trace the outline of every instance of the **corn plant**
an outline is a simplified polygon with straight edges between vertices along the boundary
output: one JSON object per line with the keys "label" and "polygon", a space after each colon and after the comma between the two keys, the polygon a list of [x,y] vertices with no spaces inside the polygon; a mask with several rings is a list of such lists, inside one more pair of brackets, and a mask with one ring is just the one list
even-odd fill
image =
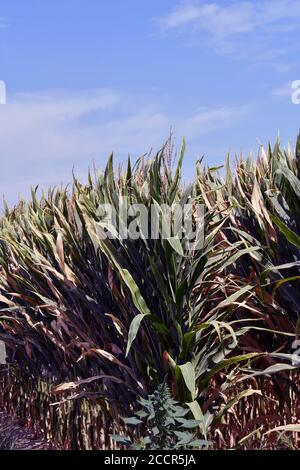
{"label": "corn plant", "polygon": [[[13,209],[6,208],[0,223],[0,339],[6,343],[10,364],[17,365],[24,388],[24,411],[30,398],[27,390],[46,389],[44,426],[67,446],[82,448],[99,446],[98,437],[91,439],[91,411],[88,404],[94,402],[103,415],[100,420],[110,426],[124,426],[120,418],[135,411],[138,397],[145,397],[166,379],[175,399],[188,407],[200,426],[204,439],[213,434],[219,446],[231,446],[247,437],[230,433],[231,426],[244,429],[248,421],[254,425],[247,443],[258,437],[255,426],[260,413],[278,418],[278,425],[292,420],[292,400],[298,400],[298,365],[293,362],[291,346],[299,334],[298,309],[299,253],[300,240],[298,211],[299,181],[299,142],[294,156],[290,149],[282,153],[278,144],[266,153],[262,148],[259,158],[236,161],[235,175],[227,158],[225,178],[215,168],[203,168],[198,161],[196,179],[186,188],[181,181],[184,145],[174,168],[167,143],[153,159],[142,157],[134,166],[128,158],[126,169],[115,172],[112,155],[104,172],[89,172],[87,184],[83,185],[74,177],[72,191],[65,188],[52,188],[39,199],[34,188],[30,202],[21,202]],[[156,207],[163,224],[168,224],[161,206],[177,204],[181,209],[189,202],[205,205],[204,221],[198,221],[196,212],[192,212],[193,227],[203,224],[203,243],[198,250],[188,251],[186,237],[128,238],[103,236],[104,232],[114,235],[114,228],[104,222],[102,207],[108,204],[122,214],[124,200],[130,204],[141,204],[148,209]],[[77,412],[85,406],[84,436],[77,436]],[[63,429],[56,430],[63,416],[68,416],[71,439]],[[243,419],[232,423],[232,410],[238,410]],[[255,412],[247,419],[248,403],[255,403]],[[54,401],[58,414],[46,411]],[[279,412],[283,402],[286,414],[282,417]],[[105,438],[105,447],[113,446],[112,442]],[[270,397],[267,407],[264,392]],[[65,412],[66,402],[73,405]]]}

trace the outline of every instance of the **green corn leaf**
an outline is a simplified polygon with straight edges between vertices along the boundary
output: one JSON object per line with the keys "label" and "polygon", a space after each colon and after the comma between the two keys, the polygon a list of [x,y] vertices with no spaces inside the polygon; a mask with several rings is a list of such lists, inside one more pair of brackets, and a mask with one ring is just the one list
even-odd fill
{"label": "green corn leaf", "polygon": [[141,323],[149,314],[138,314],[133,320],[130,325],[130,329],[129,330],[127,346],[126,351],[126,357],[127,357],[131,348],[132,344],[134,341],[138,333]]}
{"label": "green corn leaf", "polygon": [[186,364],[177,366],[179,368],[187,388],[191,394],[192,400],[196,399],[195,398],[196,392],[196,382],[195,371],[194,367],[191,362],[187,362]]}

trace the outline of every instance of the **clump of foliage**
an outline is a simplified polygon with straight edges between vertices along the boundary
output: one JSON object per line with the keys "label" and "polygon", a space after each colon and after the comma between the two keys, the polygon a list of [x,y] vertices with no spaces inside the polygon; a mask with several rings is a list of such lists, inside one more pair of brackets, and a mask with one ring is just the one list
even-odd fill
{"label": "clump of foliage", "polygon": [[0,435],[0,449],[1,451],[6,450],[13,450],[14,448],[13,437],[10,435],[4,435],[6,436]]}
{"label": "clump of foliage", "polygon": [[[120,416],[127,416],[140,395],[145,398],[166,377],[174,399],[189,409],[200,425],[201,435],[214,441],[214,448],[258,447],[262,434],[277,426],[296,424],[300,421],[300,395],[299,362],[293,359],[293,345],[300,335],[300,138],[295,150],[282,151],[278,142],[266,152],[261,148],[258,158],[236,159],[234,172],[228,157],[225,172],[196,163],[196,177],[187,188],[181,181],[184,144],[176,165],[172,165],[170,141],[152,158],[142,158],[133,166],[129,158],[125,170],[115,171],[112,155],[104,171],[88,175],[88,184],[82,184],[74,177],[73,188],[53,188],[39,198],[35,189],[30,202],[21,202],[13,209],[7,208],[0,222],[0,340],[5,342],[11,368],[0,379],[1,398],[10,412],[18,410],[23,422],[41,426],[48,438],[64,447],[80,449],[111,448],[110,433],[126,432]],[[120,214],[124,198],[131,204],[142,204],[146,207],[179,204],[181,208],[191,201],[205,205],[203,245],[199,250],[187,251],[185,239],[172,240],[163,238],[103,239],[104,226],[99,205],[111,204]],[[272,432],[267,439],[267,446],[277,446]],[[194,225],[200,224],[193,213]]]}
{"label": "clump of foliage", "polygon": [[14,443],[15,441],[14,431],[12,426],[7,425],[3,428],[2,426],[0,433],[0,449],[1,451],[6,450],[13,450],[15,447]]}
{"label": "clump of foliage", "polygon": [[134,417],[127,418],[123,418],[124,423],[128,426],[133,426],[136,428],[135,435],[139,434],[143,427],[146,431],[148,436],[133,440],[129,437],[121,436],[111,436],[115,441],[129,447],[133,450],[180,450],[190,448],[194,449],[207,447],[211,444],[205,440],[196,439],[196,432],[191,430],[199,427],[200,421],[185,418],[189,411],[172,398],[169,387],[164,383],[157,387],[153,394],[149,395],[147,399],[140,397],[138,403],[142,405],[142,409],[136,412]]}

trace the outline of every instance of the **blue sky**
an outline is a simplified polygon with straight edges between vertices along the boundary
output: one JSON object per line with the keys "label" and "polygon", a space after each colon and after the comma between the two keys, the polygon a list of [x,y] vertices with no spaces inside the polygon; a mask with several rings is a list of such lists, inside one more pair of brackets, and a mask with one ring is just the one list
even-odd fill
{"label": "blue sky", "polygon": [[279,130],[283,145],[294,141],[300,126],[300,107],[291,103],[291,82],[300,78],[299,30],[300,26],[300,4],[298,0],[223,1],[119,0],[0,0],[0,79],[7,83],[7,105],[0,105],[0,192],[11,202],[15,202],[19,194],[27,195],[29,186],[39,184],[43,187],[70,181],[72,168],[82,179],[94,160],[101,169],[109,152],[114,151],[117,161],[122,161],[129,153],[135,158],[152,148],[156,150],[166,139],[172,126],[177,147],[184,135],[188,143],[185,165],[185,179],[192,177],[195,159],[204,154],[208,165],[222,164],[226,153],[257,151],[261,142],[274,141]]}

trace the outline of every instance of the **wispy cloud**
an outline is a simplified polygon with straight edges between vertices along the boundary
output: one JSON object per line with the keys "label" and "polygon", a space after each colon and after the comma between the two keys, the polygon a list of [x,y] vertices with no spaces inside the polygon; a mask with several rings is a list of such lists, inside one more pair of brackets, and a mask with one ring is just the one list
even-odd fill
{"label": "wispy cloud", "polygon": [[109,154],[112,150],[122,161],[131,151],[135,152],[133,156],[139,156],[153,147],[158,149],[167,137],[171,126],[180,140],[184,134],[190,143],[197,143],[197,139],[217,129],[231,126],[244,112],[244,108],[222,106],[209,109],[196,109],[188,115],[179,117],[150,102],[149,98],[142,100],[126,96],[113,90],[85,90],[71,93],[66,91],[54,92],[21,93],[9,97],[8,105],[0,107],[0,149],[1,161],[0,192],[6,194],[9,199],[15,199],[19,192],[23,193],[32,184],[39,184],[43,187],[69,181],[73,164],[76,171],[84,173],[93,160],[101,167]]}
{"label": "wispy cloud", "polygon": [[[160,18],[158,22],[161,31],[166,32],[171,30],[192,31],[199,34],[200,41],[205,44],[209,43],[219,52],[227,54],[234,54],[238,57],[249,57],[249,50],[256,52],[255,61],[260,57],[270,63],[285,53],[285,43],[289,38],[291,34],[295,34],[299,26],[300,18],[300,2],[296,0],[280,0],[244,1],[231,0],[227,2],[217,1],[213,2],[207,1],[187,1],[178,3],[172,11],[164,17]],[[275,64],[280,71],[286,71],[290,69],[290,64]],[[252,39],[249,41],[250,35]]]}
{"label": "wispy cloud", "polygon": [[247,113],[248,109],[246,106],[235,107],[225,106],[224,107],[210,108],[205,108],[200,110],[192,116],[183,121],[181,125],[182,132],[192,138],[203,135],[221,128],[223,129],[232,125],[238,119]]}
{"label": "wispy cloud", "polygon": [[18,194],[27,194],[30,186],[38,184],[43,188],[70,181],[72,168],[74,166],[76,174],[85,174],[88,167],[95,160],[100,168],[112,150],[123,159],[132,151],[144,153],[154,144],[160,145],[167,136],[170,124],[169,119],[157,109],[124,109],[121,96],[117,92],[110,90],[82,90],[77,92],[71,93],[65,91],[53,92],[22,93],[9,97],[7,105],[0,107],[0,150],[1,160],[0,193],[5,195],[9,201],[16,201]]}
{"label": "wispy cloud", "polygon": [[[219,35],[224,37],[253,31],[259,28],[263,28],[269,25],[275,25],[283,31],[287,31],[295,28],[294,20],[300,19],[300,3],[296,0],[270,0],[253,2],[245,1],[238,1],[234,0],[224,5],[223,1],[218,3],[214,2],[182,2],[168,15],[160,20],[161,28],[166,29],[177,28],[184,25],[193,23],[195,26],[208,31],[214,35]],[[288,24],[278,24],[284,20],[288,20],[293,22]]]}
{"label": "wispy cloud", "polygon": [[209,32],[214,35],[229,36],[233,34],[252,31],[253,27],[252,21],[253,11],[253,6],[248,3],[233,4],[228,6],[224,6],[213,3],[204,3],[197,5],[184,2],[180,4],[168,15],[160,21],[161,26],[163,30],[173,29],[192,24],[196,27]]}
{"label": "wispy cloud", "polygon": [[[2,155],[10,155],[10,162],[19,162],[23,159],[29,162],[41,161],[50,162],[61,160],[75,162],[82,157],[93,159],[96,155],[114,150],[121,153],[127,153],[136,136],[138,142],[146,143],[146,135],[149,131],[149,145],[153,136],[166,122],[166,118],[163,114],[149,108],[142,111],[123,110],[121,97],[116,91],[101,90],[86,90],[70,93],[65,91],[55,92],[20,93],[9,98],[7,105],[0,108],[0,149]],[[145,133],[142,140],[141,132]]]}

